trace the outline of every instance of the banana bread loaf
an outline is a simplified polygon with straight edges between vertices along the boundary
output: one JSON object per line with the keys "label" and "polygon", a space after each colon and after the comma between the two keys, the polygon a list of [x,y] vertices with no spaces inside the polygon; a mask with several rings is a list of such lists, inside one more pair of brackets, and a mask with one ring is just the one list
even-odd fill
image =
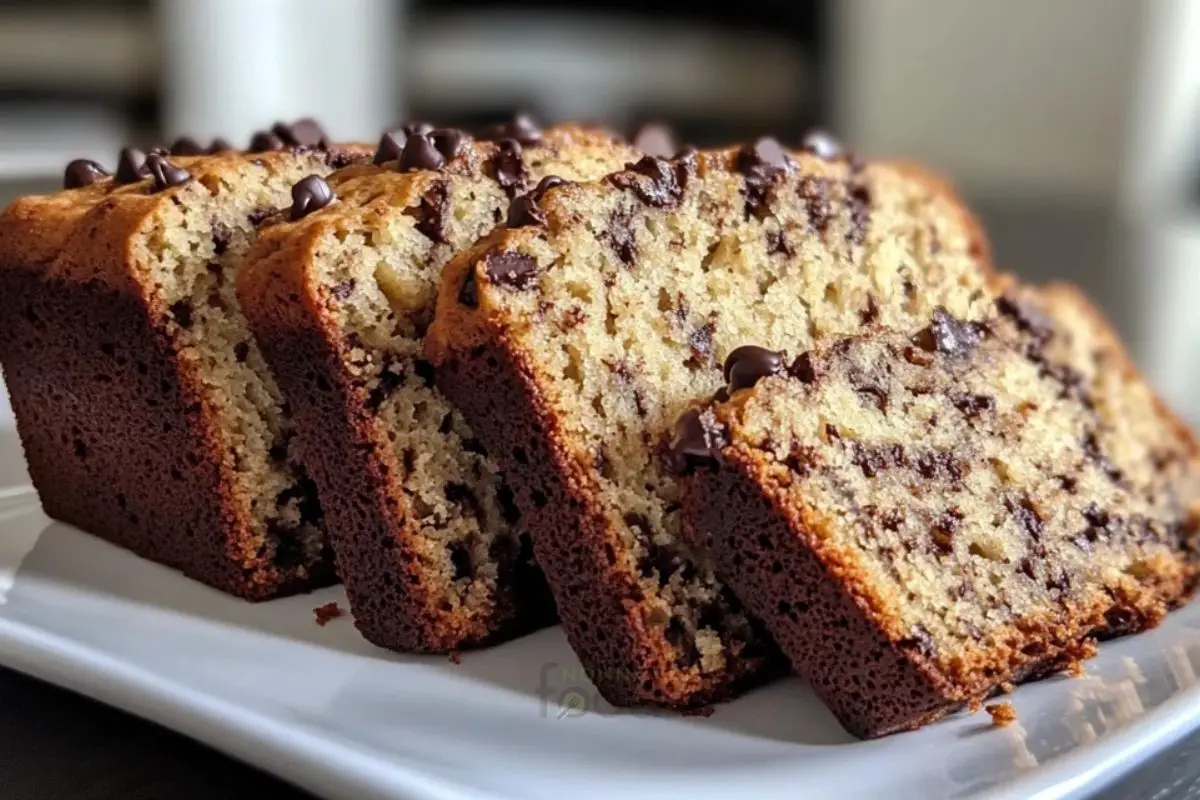
{"label": "banana bread loaf", "polygon": [[416,126],[384,136],[373,167],[353,167],[330,177],[320,197],[338,197],[320,212],[265,227],[241,282],[241,295],[257,336],[294,410],[298,436],[318,486],[341,576],[358,627],[367,639],[381,646],[405,650],[447,651],[496,641],[553,621],[555,611],[509,490],[484,446],[432,385],[431,366],[420,358],[421,340],[433,314],[437,282],[449,256],[495,226],[515,194],[556,180],[601,177],[636,157],[632,148],[601,131],[564,126],[543,132],[525,117],[486,134],[498,141],[476,140],[462,132]]}
{"label": "banana bread loaf", "polygon": [[533,535],[535,555],[549,578],[569,640],[604,697],[618,705],[701,706],[770,675],[780,664],[770,640],[713,573],[710,563],[679,537],[679,488],[665,457],[676,419],[691,401],[710,395],[722,382],[721,363],[730,350],[750,338],[776,348],[800,349],[822,335],[856,331],[870,323],[920,328],[939,304],[968,319],[990,313],[989,270],[979,227],[946,186],[912,167],[859,161],[827,147],[789,154],[770,139],[738,149],[683,153],[671,160],[646,157],[631,168],[594,183],[564,184],[515,205],[504,227],[450,263],[443,277],[435,323],[425,343],[437,380],[505,470]]}
{"label": "banana bread loaf", "polygon": [[800,672],[851,732],[867,738],[919,726],[968,703],[976,705],[1004,684],[1049,674],[1089,653],[1094,637],[1143,628],[1164,616],[1164,596],[1179,596],[1187,575],[1175,521],[1119,475],[1099,443],[1105,425],[1088,397],[1046,364],[1035,332],[963,322],[938,309],[930,326],[914,335],[885,331],[825,341],[797,358],[755,346],[737,348],[725,363],[727,400],[689,410],[681,419],[673,452],[691,474],[684,487],[684,530],[716,561],[718,573],[770,630]]}
{"label": "banana bread loaf", "polygon": [[316,123],[304,120],[255,137],[254,152],[238,153],[217,141],[208,155],[193,141],[182,138],[171,150],[123,151],[115,176],[91,161],[73,161],[66,170],[64,191],[49,196],[20,198],[0,215],[0,357],[31,475],[47,513],[228,592],[256,601],[334,580],[319,504],[292,447],[290,417],[238,307],[234,276],[259,219],[287,202],[293,185],[307,174],[324,174],[373,152],[366,146],[329,146]]}

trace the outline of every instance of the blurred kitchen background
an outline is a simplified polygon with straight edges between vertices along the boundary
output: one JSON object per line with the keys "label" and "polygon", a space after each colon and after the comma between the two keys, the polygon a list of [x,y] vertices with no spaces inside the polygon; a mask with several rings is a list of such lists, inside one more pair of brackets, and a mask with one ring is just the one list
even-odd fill
{"label": "blurred kitchen background", "polygon": [[1068,279],[1083,284],[1129,339],[1137,359],[1172,402],[1200,422],[1200,258],[1200,113],[1200,0],[761,0],[715,6],[668,0],[508,3],[466,0],[0,0],[0,179],[5,201],[16,192],[53,189],[66,160],[86,155],[111,166],[122,143],[159,143],[182,133],[247,141],[251,132],[276,120],[315,114],[336,138],[375,140],[381,128],[411,117],[449,124],[481,124],[520,106],[547,120],[582,117],[625,129],[646,118],[671,122],[691,144],[719,144],[770,132],[795,143],[809,126],[822,124],[863,154],[906,156],[926,162],[954,180],[986,223],[999,266],[1035,280]]}

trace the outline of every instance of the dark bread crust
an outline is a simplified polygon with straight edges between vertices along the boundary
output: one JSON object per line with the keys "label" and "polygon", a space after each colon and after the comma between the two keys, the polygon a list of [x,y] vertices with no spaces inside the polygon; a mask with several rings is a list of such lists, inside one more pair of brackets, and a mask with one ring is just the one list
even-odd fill
{"label": "dark bread crust", "polygon": [[703,544],[721,565],[744,564],[746,568],[723,571],[723,576],[741,600],[766,624],[774,639],[848,732],[863,739],[917,728],[964,707],[966,700],[961,691],[895,646],[835,574],[787,525],[788,515],[778,509],[779,498],[769,497],[752,481],[733,468],[699,470],[684,486],[684,519],[689,537]]}
{"label": "dark bread crust", "polygon": [[550,580],[569,641],[593,682],[609,702],[618,706],[647,705],[674,708],[702,707],[736,695],[783,672],[783,660],[773,648],[740,659],[734,669],[683,683],[670,650],[652,647],[658,637],[650,637],[637,604],[623,599],[639,597],[639,588],[615,562],[616,533],[603,523],[590,477],[570,455],[565,436],[535,386],[532,369],[508,348],[480,344],[444,363],[437,372],[437,386],[454,400],[504,467],[533,537],[536,559]]}
{"label": "dark bread crust", "polygon": [[[335,583],[329,552],[312,568],[280,568],[259,548],[259,538],[216,411],[207,401],[200,361],[184,347],[172,316],[139,252],[138,243],[161,233],[163,215],[169,217],[193,183],[150,193],[147,180],[122,187],[107,179],[82,189],[19,199],[0,214],[0,358],[32,477],[46,513],[236,596],[258,601]],[[292,150],[248,156],[234,153],[194,158],[171,157],[202,183],[235,173],[247,158],[272,166],[297,157]],[[369,149],[348,145],[346,157],[365,156]],[[298,157],[326,160],[334,155],[307,151]]]}
{"label": "dark bread crust", "polygon": [[[502,583],[510,592],[494,605],[495,616],[467,621],[443,607],[412,544],[419,523],[407,516],[407,502],[400,490],[403,469],[364,404],[359,380],[345,366],[352,361],[338,322],[326,305],[325,287],[311,281],[308,272],[293,267],[308,260],[323,231],[311,227],[305,234],[285,240],[274,254],[258,261],[253,280],[242,282],[242,302],[259,342],[294,413],[304,448],[304,459],[319,487],[340,574],[353,576],[344,583],[358,629],[367,640],[384,647],[422,652],[439,652],[482,645],[521,634],[554,622],[554,606],[540,572]],[[319,441],[310,437],[320,430]]]}

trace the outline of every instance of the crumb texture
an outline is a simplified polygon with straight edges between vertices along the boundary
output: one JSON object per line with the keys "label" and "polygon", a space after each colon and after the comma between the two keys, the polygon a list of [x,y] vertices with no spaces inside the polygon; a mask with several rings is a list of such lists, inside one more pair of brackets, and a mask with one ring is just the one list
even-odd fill
{"label": "crumb texture", "polygon": [[[546,450],[568,495],[553,485],[527,486],[521,508],[543,522],[532,522],[539,559],[550,575],[571,641],[614,702],[693,703],[764,664],[765,638],[705,560],[680,538],[678,485],[664,456],[676,418],[694,399],[710,395],[723,381],[720,365],[733,348],[749,340],[777,348],[800,348],[823,336],[879,324],[913,326],[941,304],[968,318],[985,313],[989,304],[982,245],[973,222],[940,185],[886,165],[776,153],[761,144],[738,151],[688,154],[672,161],[650,158],[604,181],[551,188],[537,205],[546,223],[499,232],[455,262],[444,282],[430,351],[436,361],[458,363],[463,377],[446,376],[453,397],[481,431],[502,403],[484,382],[472,390],[468,362],[480,377],[495,369],[519,374],[518,388],[533,411],[528,427],[494,425],[487,444],[524,485],[543,481],[526,431],[547,437]],[[634,644],[624,652],[601,638],[615,607]],[[642,675],[633,689],[612,675]]]}

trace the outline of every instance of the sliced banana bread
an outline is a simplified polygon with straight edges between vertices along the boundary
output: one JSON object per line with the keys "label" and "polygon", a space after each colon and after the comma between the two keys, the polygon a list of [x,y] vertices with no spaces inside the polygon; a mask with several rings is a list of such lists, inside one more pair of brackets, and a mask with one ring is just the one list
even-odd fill
{"label": "sliced banana bread", "polygon": [[[420,358],[422,336],[433,315],[437,283],[446,260],[497,224],[515,194],[562,179],[600,177],[636,158],[634,150],[604,132],[567,126],[542,131],[525,118],[489,133],[499,141],[475,140],[463,132],[415,126],[384,137],[374,166],[350,168],[305,192],[319,201],[295,209],[276,224],[267,223],[243,275],[241,294],[256,334],[294,410],[298,436],[320,491],[338,564],[358,629],[372,642],[392,649],[446,651],[496,641],[554,621],[554,608],[510,493],[478,438],[433,387],[431,366]],[[329,206],[305,216],[312,204]]]}
{"label": "sliced banana bread", "polygon": [[1002,685],[1051,673],[1089,653],[1094,637],[1146,626],[1165,615],[1164,596],[1179,596],[1188,571],[1180,552],[1176,521],[1120,477],[1098,443],[1106,426],[1091,402],[1046,365],[1035,333],[963,322],[938,309],[930,326],[914,335],[886,331],[825,341],[797,358],[751,345],[734,350],[725,365],[727,400],[687,411],[680,422],[673,452],[692,474],[684,485],[684,527],[691,541],[713,555],[718,573],[757,616],[849,731],[865,738],[917,727],[966,704],[981,702]]}
{"label": "sliced banana bread", "polygon": [[357,158],[370,159],[371,147],[327,145],[315,123],[281,125],[251,153],[224,151],[204,156],[191,140],[179,140],[170,151],[123,151],[114,177],[94,162],[76,161],[67,167],[64,191],[50,196],[20,198],[0,215],[0,358],[32,477],[47,513],[238,596],[258,600],[334,581],[314,491],[291,446],[290,416],[241,314],[235,292],[235,274],[259,219],[289,201],[292,186],[307,174],[325,174]]}
{"label": "sliced banana bread", "polygon": [[507,225],[452,262],[442,280],[436,321],[426,342],[437,380],[508,474],[520,509],[528,517],[537,559],[547,573],[569,639],[597,686],[612,703],[687,707],[709,703],[765,677],[779,664],[769,639],[716,577],[708,561],[680,540],[678,486],[666,457],[675,421],[688,404],[720,387],[722,359],[748,338],[776,348],[805,348],[815,338],[882,323],[917,329],[940,304],[967,318],[986,315],[992,308],[984,244],[977,224],[944,185],[913,168],[840,156],[831,150],[787,154],[771,139],[739,149],[684,153],[672,160],[650,158],[599,182],[559,186],[514,204]]}
{"label": "sliced banana bread", "polygon": [[[1079,289],[1064,283],[1043,287],[1013,286],[1001,302],[1000,311],[1034,336],[1046,366],[1093,407],[1105,424],[1097,433],[1097,447],[1107,455],[1114,475],[1130,484],[1156,505],[1162,518],[1174,520],[1179,529],[1181,543],[1193,562],[1197,560],[1200,529],[1200,448],[1191,429],[1171,411],[1139,373],[1110,325]],[[1185,596],[1166,598],[1175,605],[1191,594],[1198,576],[1193,568]]]}

